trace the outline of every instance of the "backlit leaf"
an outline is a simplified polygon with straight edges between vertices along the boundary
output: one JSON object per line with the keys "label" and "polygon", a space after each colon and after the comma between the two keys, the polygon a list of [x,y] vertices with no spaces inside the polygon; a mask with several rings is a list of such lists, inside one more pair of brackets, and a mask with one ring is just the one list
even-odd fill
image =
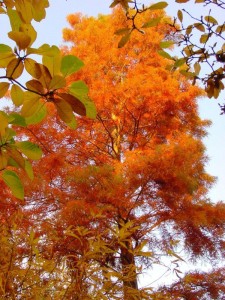
{"label": "backlit leaf", "polygon": [[56,107],[57,111],[58,114],[61,119],[62,120],[66,123],[70,123],[72,121],[73,117],[73,113],[72,108],[65,100],[61,99],[55,99],[54,103]]}
{"label": "backlit leaf", "polygon": [[30,44],[31,42],[31,37],[25,33],[23,32],[12,31],[8,33],[9,38],[15,41],[19,49],[22,50],[26,49]]}
{"label": "backlit leaf", "polygon": [[7,66],[6,72],[6,76],[10,78],[16,79],[21,76],[22,72],[23,74],[24,66],[22,60],[20,58],[16,58],[12,60],[11,60]]}
{"label": "backlit leaf", "polygon": [[66,86],[66,82],[65,78],[60,75],[57,75],[53,76],[53,77],[49,85],[49,89],[52,90],[54,90],[62,88]]}
{"label": "backlit leaf", "polygon": [[61,63],[61,68],[60,70],[61,72],[65,77],[77,71],[84,65],[82,61],[78,58],[72,55],[67,55],[63,57]]}
{"label": "backlit leaf", "polygon": [[153,27],[159,24],[162,18],[160,17],[153,19],[148,22],[147,22],[142,25],[142,28],[146,28]]}
{"label": "backlit leaf", "polygon": [[205,16],[205,18],[204,18],[206,22],[214,24],[218,24],[218,22],[214,17],[210,16]]}
{"label": "backlit leaf", "polygon": [[24,98],[24,93],[20,86],[19,86],[15,84],[13,84],[10,92],[11,96],[11,98],[13,102],[16,106],[18,106],[22,105]]}
{"label": "backlit leaf", "polygon": [[118,44],[118,48],[123,48],[121,47],[125,46],[125,44],[129,41],[130,37],[131,34],[129,33],[123,36],[122,37],[119,42]]}
{"label": "backlit leaf", "polygon": [[16,144],[17,148],[21,150],[21,152],[25,154],[29,159],[36,160],[40,159],[42,155],[42,152],[39,146],[35,144],[28,141],[23,141],[21,142],[17,142]]}
{"label": "backlit leaf", "polygon": [[10,85],[8,82],[0,82],[0,98],[4,97],[9,88],[9,84]]}
{"label": "backlit leaf", "polygon": [[39,102],[35,112],[30,116],[25,118],[25,120],[27,125],[33,124],[37,124],[39,123],[46,117],[47,113],[46,106],[41,102]]}
{"label": "backlit leaf", "polygon": [[83,103],[77,99],[77,98],[72,95],[64,93],[60,93],[59,96],[59,97],[63,99],[67,102],[69,103],[72,108],[74,112],[80,115],[85,116],[86,114],[86,109]]}
{"label": "backlit leaf", "polygon": [[168,3],[163,1],[161,2],[159,2],[150,6],[149,9],[152,10],[163,9],[167,7],[168,5]]}
{"label": "backlit leaf", "polygon": [[13,171],[9,170],[6,170],[2,172],[2,178],[5,183],[10,189],[13,195],[17,198],[23,200],[24,198],[24,189],[22,184],[17,174]]}

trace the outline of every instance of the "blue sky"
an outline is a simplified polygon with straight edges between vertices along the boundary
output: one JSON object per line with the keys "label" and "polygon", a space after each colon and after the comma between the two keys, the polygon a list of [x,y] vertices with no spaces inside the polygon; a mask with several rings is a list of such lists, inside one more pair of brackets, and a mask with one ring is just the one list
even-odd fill
{"label": "blue sky", "polygon": [[[225,162],[224,152],[225,146],[225,116],[221,116],[217,100],[204,98],[199,100],[199,111],[202,118],[209,119],[213,122],[212,126],[208,129],[208,136],[203,140],[207,149],[207,154],[209,158],[209,161],[207,165],[207,171],[211,174],[218,177],[217,182],[211,190],[209,194],[210,198],[215,201],[220,200],[225,200],[224,192],[225,176],[224,166]],[[69,0],[50,0],[50,6],[47,10],[47,18],[35,27],[38,33],[38,38],[35,45],[37,46],[45,43],[58,45],[59,46],[63,44],[62,37],[62,29],[67,27],[66,15],[77,12],[81,12],[86,15],[98,15],[98,13],[109,13],[110,11],[109,6],[111,1],[107,0],[85,0],[81,1]],[[6,35],[8,28],[7,19],[3,17],[4,20],[1,23],[1,43],[5,43]],[[169,0],[169,6],[167,11],[170,16],[177,12],[177,8],[183,7]],[[199,13],[199,6],[193,5],[183,6],[194,13]],[[225,92],[220,97],[221,103],[225,102]],[[218,11],[215,17],[225,18],[222,16],[223,10],[220,17]]]}

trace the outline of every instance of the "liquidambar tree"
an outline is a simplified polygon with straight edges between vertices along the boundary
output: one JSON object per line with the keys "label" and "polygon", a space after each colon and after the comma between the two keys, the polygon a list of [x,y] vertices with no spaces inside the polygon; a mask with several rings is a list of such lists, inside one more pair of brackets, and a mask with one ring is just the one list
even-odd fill
{"label": "liquidambar tree", "polygon": [[[184,259],[191,262],[202,259],[214,264],[220,259],[224,249],[223,239],[225,215],[225,206],[221,203],[213,204],[207,199],[206,194],[214,179],[205,172],[206,157],[201,139],[205,134],[205,127],[208,123],[199,119],[196,100],[202,94],[198,88],[189,84],[179,73],[167,71],[168,61],[157,54],[160,42],[169,32],[170,28],[159,24],[153,29],[149,28],[144,36],[134,32],[129,41],[123,48],[118,49],[118,37],[114,34],[115,28],[123,28],[127,26],[125,16],[117,9],[112,15],[89,18],[77,14],[68,16],[70,28],[64,30],[64,39],[72,45],[63,49],[64,54],[74,54],[82,59],[86,65],[70,80],[76,82],[78,76],[87,83],[90,88],[89,96],[96,102],[98,114],[96,120],[80,119],[77,130],[73,132],[54,116],[54,107],[49,104],[50,117],[38,125],[33,125],[23,129],[20,133],[41,144],[45,155],[34,167],[38,175],[32,184],[26,184],[26,205],[23,212],[30,221],[29,229],[35,225],[36,247],[40,256],[51,261],[56,267],[47,272],[52,276],[40,275],[41,281],[49,282],[44,295],[50,295],[55,299],[162,299],[163,295],[161,291],[152,293],[151,287],[141,289],[138,279],[139,275],[151,270],[153,264],[164,264],[166,257],[168,262],[174,264],[174,270],[178,275],[182,276],[177,265]],[[155,13],[147,12],[139,16],[142,23],[159,16]],[[51,289],[50,278],[59,279],[64,278],[64,282],[56,284]]]}

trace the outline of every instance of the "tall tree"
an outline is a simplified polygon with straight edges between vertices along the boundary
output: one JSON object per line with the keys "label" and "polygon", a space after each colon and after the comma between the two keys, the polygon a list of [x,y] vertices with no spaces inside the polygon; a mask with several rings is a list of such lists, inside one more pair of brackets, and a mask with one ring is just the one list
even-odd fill
{"label": "tall tree", "polygon": [[[116,10],[112,15],[89,18],[79,15],[72,15],[68,17],[71,28],[64,31],[64,38],[72,46],[63,48],[64,54],[72,53],[78,56],[85,62],[85,67],[76,74],[85,81],[90,88],[89,96],[96,102],[98,114],[96,120],[80,119],[77,131],[72,131],[63,125],[61,121],[54,116],[54,107],[48,103],[49,117],[40,124],[22,129],[21,134],[41,144],[45,155],[35,168],[38,175],[32,185],[26,184],[27,200],[26,215],[35,216],[34,222],[38,236],[43,237],[39,247],[59,265],[66,261],[68,279],[64,291],[64,299],[131,299],[135,299],[155,297],[151,290],[138,288],[138,276],[155,263],[163,264],[164,257],[174,262],[174,270],[179,274],[176,264],[183,259],[177,254],[181,249],[186,260],[208,259],[213,265],[225,249],[222,238],[224,233],[224,207],[223,203],[213,204],[207,199],[206,194],[214,179],[204,171],[204,166],[207,160],[201,139],[205,134],[205,126],[209,124],[198,117],[196,98],[202,94],[201,90],[191,85],[178,73],[171,74],[167,67],[170,61],[159,56],[157,52],[160,47],[160,42],[169,31],[170,27],[160,24],[154,29],[148,28],[149,34],[141,38],[134,33],[127,44],[120,50],[117,46],[117,37],[113,34],[118,26],[126,28],[126,18],[120,10]],[[75,98],[81,96],[85,84],[77,82]],[[141,24],[153,17],[149,11],[139,16]],[[166,17],[160,13],[154,13],[154,17]],[[71,80],[76,82],[77,77],[72,75]]]}

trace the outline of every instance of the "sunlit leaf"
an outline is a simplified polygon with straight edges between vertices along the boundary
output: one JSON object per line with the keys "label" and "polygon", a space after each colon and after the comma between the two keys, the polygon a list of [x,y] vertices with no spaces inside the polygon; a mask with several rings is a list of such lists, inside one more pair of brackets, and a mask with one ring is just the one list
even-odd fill
{"label": "sunlit leaf", "polygon": [[125,34],[124,37],[123,35],[118,44],[118,48],[120,48],[124,47],[129,40],[130,38],[131,33],[127,33],[129,34]]}
{"label": "sunlit leaf", "polygon": [[11,60],[7,66],[6,72],[6,76],[10,78],[16,79],[21,76],[22,72],[23,74],[24,66],[22,60],[20,58],[16,58],[12,60]]}
{"label": "sunlit leaf", "polygon": [[206,22],[214,24],[218,24],[218,22],[214,17],[210,16],[205,16],[205,18],[204,18]]}
{"label": "sunlit leaf", "polygon": [[5,183],[10,189],[13,195],[17,198],[23,200],[24,198],[24,189],[22,184],[17,174],[13,171],[9,170],[6,170],[2,172],[2,176],[3,180]]}
{"label": "sunlit leaf", "polygon": [[9,84],[10,85],[8,82],[0,82],[0,98],[4,97],[9,88]]}
{"label": "sunlit leaf", "polygon": [[146,28],[153,27],[159,24],[162,18],[161,17],[157,17],[159,18],[152,19],[148,22],[144,23],[142,26],[142,28]]}
{"label": "sunlit leaf", "polygon": [[21,88],[21,87],[15,84],[13,84],[11,88],[10,95],[11,93],[11,98],[13,102],[16,106],[18,106],[22,105],[24,98],[24,92]]}
{"label": "sunlit leaf", "polygon": [[66,86],[66,82],[65,78],[60,75],[57,75],[53,76],[53,77],[49,85],[49,89],[52,90],[54,90],[62,88]]}
{"label": "sunlit leaf", "polygon": [[79,70],[84,64],[80,59],[72,55],[67,55],[63,57],[61,63],[61,68],[60,70],[61,72],[65,77]]}
{"label": "sunlit leaf", "polygon": [[30,44],[31,42],[31,37],[25,33],[23,32],[12,31],[8,33],[9,38],[15,41],[19,49],[22,50],[26,49]]}
{"label": "sunlit leaf", "polygon": [[26,124],[28,125],[33,124],[37,124],[41,122],[46,116],[47,114],[47,110],[45,105],[41,102],[39,102],[35,112],[30,116],[25,118]]}
{"label": "sunlit leaf", "polygon": [[57,111],[58,114],[61,119],[62,120],[66,123],[70,123],[73,119],[73,113],[72,108],[65,100],[58,98],[60,99],[55,99],[54,103],[56,107]]}
{"label": "sunlit leaf", "polygon": [[85,116],[86,114],[86,109],[84,104],[75,97],[72,95],[64,93],[60,93],[58,94],[60,98],[64,99],[65,101],[69,103],[72,108],[74,112],[80,115]]}
{"label": "sunlit leaf", "polygon": [[42,155],[42,152],[39,146],[35,144],[28,141],[23,141],[21,142],[17,142],[16,144],[17,148],[21,150],[21,152],[25,154],[29,159],[36,160],[40,159]]}
{"label": "sunlit leaf", "polygon": [[163,1],[161,2],[159,2],[154,4],[149,7],[149,10],[153,10],[162,9],[166,8],[168,5],[168,3]]}

